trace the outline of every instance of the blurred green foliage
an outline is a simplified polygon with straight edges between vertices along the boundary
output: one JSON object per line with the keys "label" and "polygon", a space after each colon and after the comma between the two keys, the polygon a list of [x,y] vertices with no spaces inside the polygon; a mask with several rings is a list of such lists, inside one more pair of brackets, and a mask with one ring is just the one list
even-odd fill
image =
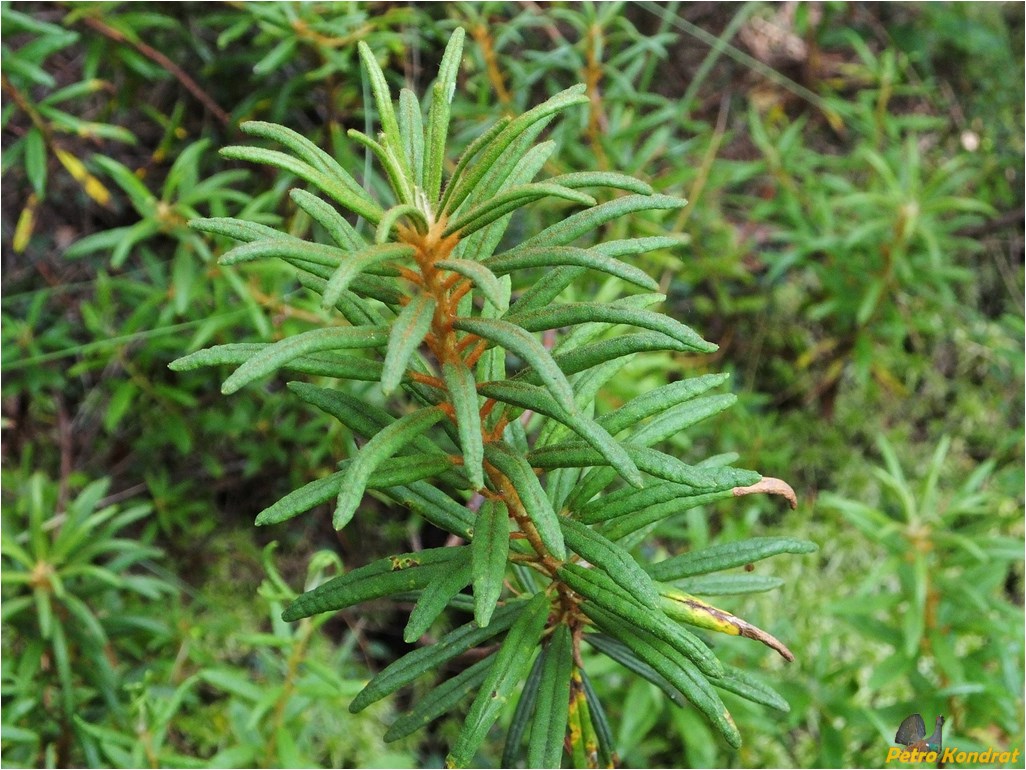
{"label": "blurred green foliage", "polygon": [[[365,676],[397,655],[398,621],[384,615],[355,627],[279,627],[275,605],[289,595],[248,523],[255,510],[326,471],[327,458],[356,446],[347,430],[258,394],[222,401],[202,375],[169,373],[165,365],[185,348],[244,339],[263,342],[318,323],[319,312],[286,273],[271,266],[236,275],[213,261],[228,244],[198,238],[180,225],[186,217],[232,214],[306,234],[313,225],[283,194],[289,184],[223,165],[211,150],[235,140],[245,118],[282,122],[338,154],[346,128],[365,129],[373,117],[357,65],[355,41],[364,39],[419,91],[456,22],[471,32],[453,124],[484,127],[500,111],[521,111],[574,82],[589,83],[590,109],[552,128],[563,172],[608,167],[646,176],[658,190],[690,198],[676,225],[689,240],[685,258],[657,257],[643,267],[661,276],[674,313],[722,345],[715,366],[732,370],[743,411],[672,446],[741,454],[741,462],[792,481],[803,505],[785,516],[756,501],[736,509],[691,509],[654,530],[667,554],[778,530],[822,544],[814,568],[771,562],[756,574],[786,578],[785,590],[722,600],[723,607],[792,642],[799,661],[787,667],[726,640],[716,654],[767,679],[792,703],[782,719],[724,698],[748,739],[739,756],[716,742],[697,715],[664,704],[658,691],[607,660],[591,682],[610,709],[622,761],[646,766],[876,765],[907,712],[947,714],[946,745],[1023,747],[1023,592],[1023,10],[1015,4],[821,4],[785,16],[781,6],[658,4],[293,4],[69,4],[3,3],[3,287],[2,291],[4,515],[3,760],[10,767],[73,764],[371,764],[384,755],[375,741],[388,708],[353,718],[340,709]],[[382,506],[338,543],[324,520],[287,533],[289,552],[332,550],[354,566],[394,548],[444,541]],[[666,357],[617,377],[608,409],[653,386],[704,370]],[[453,727],[444,724],[388,762],[436,765]],[[555,204],[511,224],[515,236],[562,216]],[[278,561],[288,586],[305,582],[304,559]],[[286,724],[295,741],[257,756]],[[29,583],[39,563],[51,564],[57,582]],[[612,238],[654,234],[642,218]],[[90,545],[66,545],[77,530]],[[321,575],[338,566],[318,556]]]}

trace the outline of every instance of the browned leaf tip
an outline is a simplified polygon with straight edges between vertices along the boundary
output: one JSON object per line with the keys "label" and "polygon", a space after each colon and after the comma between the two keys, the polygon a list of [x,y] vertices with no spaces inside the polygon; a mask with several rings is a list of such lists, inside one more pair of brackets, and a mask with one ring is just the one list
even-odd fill
{"label": "browned leaf tip", "polygon": [[792,509],[797,508],[797,498],[796,494],[791,486],[785,482],[779,479],[770,477],[765,477],[755,484],[744,487],[737,487],[733,489],[733,496],[738,497],[753,494],[771,494],[783,496],[788,502]]}

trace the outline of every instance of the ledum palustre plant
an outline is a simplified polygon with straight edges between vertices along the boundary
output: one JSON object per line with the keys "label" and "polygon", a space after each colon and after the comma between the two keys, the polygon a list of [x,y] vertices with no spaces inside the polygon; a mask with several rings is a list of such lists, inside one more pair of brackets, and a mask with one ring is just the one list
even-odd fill
{"label": "ledum palustre plant", "polygon": [[[285,496],[257,516],[258,525],[278,524],[332,500],[337,530],[351,521],[368,489],[407,508],[466,544],[391,555],[339,576],[299,596],[282,614],[289,622],[384,597],[415,602],[403,637],[421,645],[380,671],[350,705],[355,713],[479,646],[483,657],[431,690],[389,728],[387,738],[405,737],[474,695],[464,723],[448,755],[449,766],[470,766],[486,735],[519,690],[502,764],[596,766],[616,764],[611,728],[583,666],[585,644],[659,686],[674,703],[699,709],[732,747],[740,746],[740,734],[716,691],[725,690],[773,708],[788,709],[780,695],[742,671],[721,664],[701,634],[710,631],[759,639],[790,660],[791,652],[768,633],[694,596],[714,573],[784,552],[807,553],[813,544],[788,538],[760,538],[688,552],[651,564],[639,563],[630,551],[661,518],[719,500],[763,491],[795,499],[788,485],[714,459],[693,466],[652,447],[731,405],[732,395],[706,395],[726,378],[715,374],[686,379],[652,390],[605,414],[595,414],[596,392],[636,354],[651,351],[704,354],[716,349],[690,328],[649,308],[662,300],[655,281],[628,261],[635,255],[680,244],[674,236],[601,241],[587,248],[573,245],[613,220],[636,212],[680,209],[686,201],[654,193],[648,184],[616,173],[583,172],[532,182],[556,147],[536,139],[559,112],[588,103],[584,85],[570,88],[518,117],[500,119],[466,149],[445,181],[448,117],[465,35],[458,29],[450,40],[425,109],[406,88],[396,104],[370,47],[359,44],[382,130],[375,138],[351,129],[348,136],[368,149],[384,169],[394,200],[379,202],[327,153],[289,128],[256,121],[241,126],[247,134],[279,144],[287,151],[236,146],[221,150],[224,157],[276,166],[305,181],[313,191],[292,189],[291,199],[330,236],[331,244],[313,242],[233,217],[194,220],[192,227],[243,242],[220,257],[224,265],[277,257],[296,267],[300,281],[339,314],[339,322],[266,344],[222,344],[173,362],[175,370],[225,364],[237,367],[222,386],[226,395],[279,370],[321,378],[321,385],[290,381],[291,393],[337,419],[367,441],[333,473]],[[516,209],[549,197],[567,201],[581,209],[514,245],[502,241]],[[589,270],[615,277],[635,292],[611,302],[558,302],[560,295]],[[446,608],[472,617],[435,640],[426,634]],[[350,381],[379,382],[392,412],[356,395]],[[742,573],[716,579],[757,582]],[[603,191],[603,203],[584,190]],[[612,335],[622,325],[638,331]]]}

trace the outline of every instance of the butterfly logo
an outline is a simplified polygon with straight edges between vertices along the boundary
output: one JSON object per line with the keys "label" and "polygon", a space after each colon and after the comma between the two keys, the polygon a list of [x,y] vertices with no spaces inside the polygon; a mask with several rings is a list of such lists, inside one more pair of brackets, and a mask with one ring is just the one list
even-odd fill
{"label": "butterfly logo", "polygon": [[919,751],[940,752],[942,745],[942,730],[945,720],[942,715],[937,716],[934,733],[927,738],[924,720],[920,714],[916,713],[905,718],[901,724],[895,736],[895,742],[906,746],[913,751]]}

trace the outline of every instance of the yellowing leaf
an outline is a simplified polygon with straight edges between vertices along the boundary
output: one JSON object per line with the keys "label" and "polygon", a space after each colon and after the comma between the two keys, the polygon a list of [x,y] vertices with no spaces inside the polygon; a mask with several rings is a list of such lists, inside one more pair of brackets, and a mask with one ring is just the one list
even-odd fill
{"label": "yellowing leaf", "polygon": [[88,196],[101,205],[105,206],[109,205],[111,197],[109,190],[94,176],[87,170],[81,160],[74,155],[66,151],[58,149],[56,155],[63,166],[80,185]]}

